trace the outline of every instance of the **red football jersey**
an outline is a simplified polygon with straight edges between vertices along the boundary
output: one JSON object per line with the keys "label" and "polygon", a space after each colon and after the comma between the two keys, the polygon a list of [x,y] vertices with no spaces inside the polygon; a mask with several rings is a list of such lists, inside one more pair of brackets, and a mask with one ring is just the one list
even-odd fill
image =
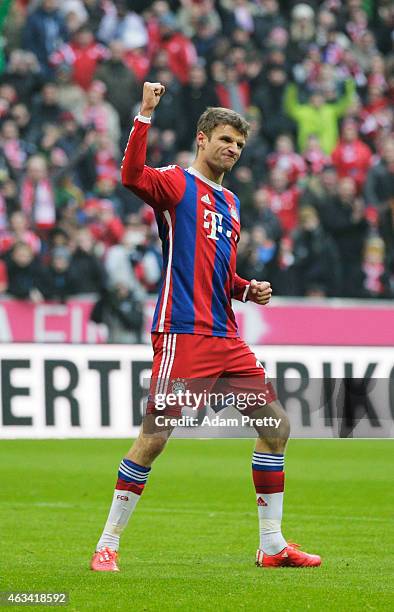
{"label": "red football jersey", "polygon": [[231,338],[239,335],[231,303],[232,298],[245,301],[250,282],[236,275],[236,255],[240,232],[240,202],[235,194],[208,179],[192,168],[184,169],[176,165],[155,169],[145,165],[149,119],[137,116],[128,142],[122,164],[122,183],[154,209],[162,243],[163,257],[163,274],[151,331],[175,333],[199,334]]}

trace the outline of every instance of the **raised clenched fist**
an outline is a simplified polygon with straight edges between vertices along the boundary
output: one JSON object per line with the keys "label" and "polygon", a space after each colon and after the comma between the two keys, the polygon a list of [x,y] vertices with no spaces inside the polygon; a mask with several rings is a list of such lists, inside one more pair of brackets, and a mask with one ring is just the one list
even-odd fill
{"label": "raised clenched fist", "polygon": [[266,281],[258,281],[254,278],[250,283],[247,299],[261,305],[266,305],[270,300],[272,293],[272,289],[270,283]]}
{"label": "raised clenched fist", "polygon": [[143,88],[143,96],[141,105],[140,114],[146,116],[150,116],[156,107],[159,103],[162,96],[165,92],[165,87],[160,83],[145,82]]}

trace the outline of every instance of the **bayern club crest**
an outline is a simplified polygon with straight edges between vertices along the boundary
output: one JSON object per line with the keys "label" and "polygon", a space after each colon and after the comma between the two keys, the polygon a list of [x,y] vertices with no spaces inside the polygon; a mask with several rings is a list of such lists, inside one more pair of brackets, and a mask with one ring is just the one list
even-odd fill
{"label": "bayern club crest", "polygon": [[230,214],[232,218],[234,218],[238,223],[239,219],[238,214],[236,208],[233,206],[231,206],[230,210]]}
{"label": "bayern club crest", "polygon": [[172,381],[172,393],[175,394],[184,393],[186,389],[186,380],[182,378],[177,378]]}

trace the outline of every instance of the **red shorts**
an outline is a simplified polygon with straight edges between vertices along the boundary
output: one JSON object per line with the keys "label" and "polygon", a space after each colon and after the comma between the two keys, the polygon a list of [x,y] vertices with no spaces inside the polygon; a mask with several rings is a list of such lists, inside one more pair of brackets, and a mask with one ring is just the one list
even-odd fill
{"label": "red shorts", "polygon": [[[209,399],[219,398],[216,406],[209,402],[212,408],[220,409],[228,405],[232,398],[248,395],[246,399],[247,405],[242,404],[242,412],[247,415],[263,405],[269,404],[277,398],[271,383],[266,380],[266,374],[262,365],[245,342],[239,338],[226,338],[200,335],[184,334],[152,333],[152,342],[154,353],[152,373],[147,409],[147,413],[163,414],[171,416],[180,416],[182,409],[185,405],[182,400],[180,407],[173,402],[174,395],[184,394],[188,390],[190,394],[203,393],[210,394]],[[201,397],[201,402],[193,406],[194,394],[186,406],[196,409],[204,408],[206,404]],[[240,409],[238,403],[234,402],[230,404]],[[222,403],[222,397],[226,395],[226,401]],[[173,397],[170,405],[169,394]],[[254,401],[253,394],[258,396]]]}

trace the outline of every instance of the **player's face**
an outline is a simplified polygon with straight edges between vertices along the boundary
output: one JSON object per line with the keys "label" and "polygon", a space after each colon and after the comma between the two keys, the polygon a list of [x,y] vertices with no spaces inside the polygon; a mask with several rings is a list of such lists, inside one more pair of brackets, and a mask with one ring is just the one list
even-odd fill
{"label": "player's face", "polygon": [[200,148],[200,152],[203,157],[205,162],[214,170],[220,174],[230,171],[239,158],[245,143],[245,138],[240,132],[230,125],[220,125],[215,128],[212,133],[210,139],[203,133],[198,134]]}

